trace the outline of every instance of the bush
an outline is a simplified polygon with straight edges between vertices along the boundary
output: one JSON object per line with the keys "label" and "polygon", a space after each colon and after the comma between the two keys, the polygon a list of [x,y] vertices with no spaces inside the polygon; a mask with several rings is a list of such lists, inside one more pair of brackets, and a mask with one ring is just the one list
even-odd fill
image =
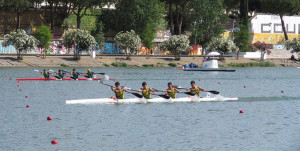
{"label": "bush", "polygon": [[177,64],[175,63],[169,63],[168,65],[172,67],[177,67]]}
{"label": "bush", "polygon": [[275,65],[274,63],[268,62],[252,62],[248,63],[229,63],[228,66],[233,67],[274,67]]}
{"label": "bush", "polygon": [[105,63],[104,66],[106,67],[110,67],[110,65]]}
{"label": "bush", "polygon": [[153,67],[153,65],[151,64],[144,64],[141,66],[146,67]]}
{"label": "bush", "polygon": [[69,67],[69,65],[62,63],[64,64],[60,64],[61,67]]}
{"label": "bush", "polygon": [[128,66],[127,63],[119,62],[115,62],[111,64],[112,66],[117,67],[127,67]]}

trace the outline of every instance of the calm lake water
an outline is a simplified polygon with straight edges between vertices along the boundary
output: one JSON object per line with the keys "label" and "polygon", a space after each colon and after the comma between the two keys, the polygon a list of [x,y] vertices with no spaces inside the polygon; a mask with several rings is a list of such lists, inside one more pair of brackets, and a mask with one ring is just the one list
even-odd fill
{"label": "calm lake water", "polygon": [[[0,128],[0,150],[6,151],[11,150],[39,151],[43,150],[70,151],[80,150],[129,151],[188,150],[197,151],[264,151],[268,150],[275,151],[300,151],[300,69],[296,68],[235,68],[236,72],[232,73],[218,72],[190,72],[178,71],[173,68],[91,68],[96,72],[105,72],[112,78],[117,79],[123,85],[136,89],[140,88],[142,82],[146,81],[149,87],[160,89],[166,89],[168,82],[184,87],[188,87],[191,80],[195,80],[197,84],[208,90],[218,90],[223,97],[239,97],[239,101],[187,103],[164,103],[142,104],[110,105],[97,104],[93,105],[66,105],[64,101],[71,99],[103,98],[113,96],[112,92],[108,86],[102,85],[95,81],[30,81],[17,83],[14,78],[36,78],[42,76],[31,68],[0,68]],[[58,140],[58,145],[50,144],[53,139]],[[88,68],[76,68],[83,73]],[[52,122],[45,119],[49,116],[53,116]],[[132,94],[126,94],[125,98],[133,98]],[[179,97],[184,97],[184,94],[178,94]],[[64,68],[70,72],[72,68]],[[28,103],[31,108],[25,108]],[[113,84],[113,80],[107,83]],[[57,71],[57,68],[50,68]],[[205,92],[200,95],[205,96]],[[240,114],[241,109],[244,113]]]}

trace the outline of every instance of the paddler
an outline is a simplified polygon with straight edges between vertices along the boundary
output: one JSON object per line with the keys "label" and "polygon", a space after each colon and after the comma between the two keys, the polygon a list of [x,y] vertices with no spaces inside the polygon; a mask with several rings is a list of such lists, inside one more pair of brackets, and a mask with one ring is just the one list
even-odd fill
{"label": "paddler", "polygon": [[80,73],[75,70],[77,69],[73,69],[73,70],[72,74],[71,72],[72,76],[71,78],[75,80],[78,79],[79,75],[82,75]]}
{"label": "paddler", "polygon": [[94,72],[91,71],[91,69],[88,69],[86,74],[85,77],[88,78],[93,78]]}
{"label": "paddler", "polygon": [[181,91],[180,91],[176,88],[173,86],[171,82],[169,82],[168,85],[168,89],[166,90],[161,91],[163,92],[167,92],[167,93],[171,98],[175,99],[176,97],[176,92],[181,93]]}
{"label": "paddler", "polygon": [[43,78],[50,78],[50,75],[52,75],[52,73],[46,71],[46,70],[45,68],[41,74],[45,77]]}
{"label": "paddler", "polygon": [[195,81],[191,81],[191,87],[189,90],[187,87],[186,91],[192,92],[195,93],[199,98],[200,96],[200,91],[204,91],[205,93],[206,90],[200,87],[196,86]]}
{"label": "paddler", "polygon": [[143,95],[145,99],[151,99],[151,95],[150,92],[153,92],[154,96],[156,94],[156,90],[155,92],[152,88],[147,87],[147,83],[145,82],[142,83],[142,88],[139,90],[135,90],[138,92],[142,92],[142,96]]}
{"label": "paddler", "polygon": [[130,91],[125,89],[121,87],[119,82],[116,82],[115,85],[115,89],[114,86],[111,86],[111,90],[115,92],[115,98],[114,96],[111,98],[116,99],[124,99],[124,90],[126,92],[130,92]]}
{"label": "paddler", "polygon": [[63,77],[67,75],[65,74],[67,73],[63,72],[63,70],[58,70],[58,73],[55,73],[58,75],[54,77],[56,78],[59,79],[65,78]]}

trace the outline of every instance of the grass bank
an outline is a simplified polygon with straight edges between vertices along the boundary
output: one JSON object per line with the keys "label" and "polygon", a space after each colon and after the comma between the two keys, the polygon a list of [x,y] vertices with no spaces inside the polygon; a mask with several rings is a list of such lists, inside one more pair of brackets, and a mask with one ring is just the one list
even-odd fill
{"label": "grass bank", "polygon": [[277,66],[273,63],[269,62],[250,62],[248,63],[231,63],[227,64],[227,66],[232,67],[272,67]]}

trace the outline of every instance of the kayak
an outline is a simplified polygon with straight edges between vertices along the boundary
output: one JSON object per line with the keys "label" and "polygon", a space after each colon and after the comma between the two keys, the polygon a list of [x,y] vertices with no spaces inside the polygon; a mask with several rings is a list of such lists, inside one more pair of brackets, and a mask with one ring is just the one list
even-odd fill
{"label": "kayak", "polygon": [[[25,78],[21,79],[16,79],[16,81],[46,81],[61,80],[66,80],[64,81],[75,80],[71,78],[56,79],[58,78]],[[77,80],[101,80],[101,78],[77,78],[79,79],[75,79]]]}
{"label": "kayak", "polygon": [[211,98],[205,97],[207,98],[188,97],[184,97],[182,98],[171,99],[157,98],[148,99],[140,98],[121,99],[119,99],[115,100],[111,98],[107,98],[89,99],[69,100],[66,100],[66,104],[120,104],[139,103],[166,103],[185,102],[198,102],[217,101],[227,101],[232,100],[230,101],[238,100],[238,98],[236,97],[229,98],[217,97]]}

